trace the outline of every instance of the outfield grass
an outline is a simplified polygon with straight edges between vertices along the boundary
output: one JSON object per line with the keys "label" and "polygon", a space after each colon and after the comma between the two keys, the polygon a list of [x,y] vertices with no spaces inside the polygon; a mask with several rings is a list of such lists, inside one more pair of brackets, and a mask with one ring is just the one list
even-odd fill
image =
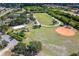
{"label": "outfield grass", "polygon": [[[49,28],[42,27],[37,29],[33,29],[32,26],[32,24],[28,25],[27,25],[30,30],[30,32],[26,33],[26,35],[29,39],[25,42],[27,43],[31,40],[34,40],[41,41],[43,46],[42,49],[42,51],[37,55],[47,55],[51,56],[56,55],[54,56],[59,55],[68,55],[74,52],[78,52],[79,50],[79,31],[76,30],[76,35],[72,37],[65,37],[60,35],[55,31],[57,27],[53,27]],[[38,20],[42,23],[48,25],[49,25],[51,21],[49,20],[51,20],[51,16],[48,15],[44,13],[36,13],[34,14],[37,18],[37,20]],[[40,17],[38,17],[39,14]],[[46,16],[46,21],[45,19]],[[48,16],[50,17],[47,17]]]}
{"label": "outfield grass", "polygon": [[42,24],[47,25],[51,25],[53,20],[51,16],[45,13],[35,13],[33,14],[38,21]]}
{"label": "outfield grass", "polygon": [[[39,55],[50,55],[48,56],[52,55],[50,56],[55,55],[69,55],[71,53],[79,51],[79,46],[78,48],[79,44],[79,32],[75,35],[77,36],[71,37],[66,37],[62,36],[55,32],[56,27],[55,29],[55,27],[51,28],[45,28],[43,27],[39,29],[32,29],[32,27],[30,27],[29,26],[30,32],[27,33],[28,38],[29,36],[29,41],[28,39],[26,43],[30,41],[30,40],[34,40],[41,41],[43,46],[42,49],[42,50]],[[59,48],[54,47],[56,46]]]}

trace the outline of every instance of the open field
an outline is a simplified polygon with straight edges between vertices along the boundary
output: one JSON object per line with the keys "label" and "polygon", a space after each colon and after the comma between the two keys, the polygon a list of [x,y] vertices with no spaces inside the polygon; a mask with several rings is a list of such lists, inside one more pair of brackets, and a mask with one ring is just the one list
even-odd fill
{"label": "open field", "polygon": [[20,4],[22,3],[16,4],[18,3],[13,4],[9,3],[11,4],[6,4],[2,3],[1,5],[0,3],[0,14],[1,12],[0,17],[1,21],[0,22],[1,23],[0,28],[0,55],[3,56],[79,56],[79,7],[73,7],[77,5],[72,3],[71,4],[67,4],[63,3],[65,4],[54,3],[50,4],[46,3],[46,4],[41,3],[43,4],[38,3],[32,4],[34,3],[26,4],[24,3]]}
{"label": "open field", "polygon": [[[55,28],[56,30],[55,26],[54,28],[44,28],[36,29],[32,29],[30,26],[30,31],[31,32],[27,33],[27,36],[32,40],[34,40],[41,41],[43,45],[43,48],[41,52],[43,54],[40,54],[40,55],[44,54],[42,55],[69,55],[69,53],[75,52],[79,51],[79,46],[78,48],[79,44],[79,32],[77,32],[77,34],[73,37],[66,37],[62,36],[55,32]],[[28,43],[28,40],[27,41]]]}
{"label": "open field", "polygon": [[[69,55],[74,52],[78,52],[79,50],[79,31],[76,30],[76,35],[72,37],[71,35],[71,37],[67,37],[60,35],[55,31],[57,28],[58,27],[53,27],[53,26],[50,28],[41,27],[40,29],[32,29],[31,25],[32,26],[31,24],[29,25],[28,26],[30,30],[30,32],[26,33],[27,37],[29,38],[26,42],[27,44],[29,40],[34,40],[41,41],[43,46],[42,49],[42,51],[37,55],[50,55],[48,56],[56,55],[54,56],[59,55]],[[36,12],[35,17],[38,17],[37,20],[42,23],[48,25],[49,25],[51,21],[48,20],[51,20],[51,16],[47,17],[49,15],[45,14],[40,15],[41,13],[38,14],[38,16]],[[43,16],[45,17],[42,17]]]}
{"label": "open field", "polygon": [[35,18],[42,24],[47,25],[51,25],[53,20],[51,16],[45,13],[34,13]]}

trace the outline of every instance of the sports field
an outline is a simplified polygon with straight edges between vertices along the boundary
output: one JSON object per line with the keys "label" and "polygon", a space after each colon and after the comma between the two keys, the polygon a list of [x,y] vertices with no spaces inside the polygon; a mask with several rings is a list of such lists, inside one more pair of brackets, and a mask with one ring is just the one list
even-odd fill
{"label": "sports field", "polygon": [[[28,26],[30,30],[31,31],[26,34],[29,39],[25,41],[28,42],[30,40],[34,40],[41,41],[43,46],[42,49],[42,51],[37,55],[47,55],[51,56],[56,55],[54,56],[59,55],[59,56],[62,55],[69,55],[74,52],[78,52],[79,50],[79,31],[76,30],[76,35],[71,37],[67,37],[60,35],[55,31],[58,27],[53,27],[53,24],[52,27],[48,28],[42,27],[37,29],[33,29],[31,26],[31,24],[29,25]],[[41,13],[35,13],[34,15],[38,21],[42,23],[47,25],[51,24],[51,18],[52,20],[51,16],[48,15],[44,13],[45,14]]]}
{"label": "sports field", "polygon": [[49,15],[45,13],[35,13],[33,14],[38,21],[42,24],[47,25],[51,25],[53,20],[53,18]]}

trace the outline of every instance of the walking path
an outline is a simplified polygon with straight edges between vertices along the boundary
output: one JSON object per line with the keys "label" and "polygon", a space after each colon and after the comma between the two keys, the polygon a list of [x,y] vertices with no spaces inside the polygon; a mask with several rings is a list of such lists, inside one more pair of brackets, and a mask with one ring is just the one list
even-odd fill
{"label": "walking path", "polygon": [[53,26],[58,26],[62,24],[62,22],[57,19],[53,17],[52,17],[56,22],[57,20],[57,24]]}
{"label": "walking path", "polygon": [[53,26],[49,26],[47,25],[41,24],[41,26],[46,27],[51,27]]}
{"label": "walking path", "polygon": [[[53,26],[58,26],[62,24],[62,22],[57,19],[53,17],[52,17],[56,22],[57,20],[57,24]],[[53,27],[51,26],[42,24],[36,19],[37,24],[41,24],[41,26],[46,27]],[[35,16],[34,17],[35,19]]]}

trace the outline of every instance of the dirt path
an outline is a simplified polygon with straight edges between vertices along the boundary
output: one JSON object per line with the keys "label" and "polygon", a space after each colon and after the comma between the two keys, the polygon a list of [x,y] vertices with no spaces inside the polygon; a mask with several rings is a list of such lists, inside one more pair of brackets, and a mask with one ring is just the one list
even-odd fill
{"label": "dirt path", "polygon": [[4,49],[0,51],[0,56],[4,56],[4,53],[7,51],[9,51],[9,48],[4,48]]}

